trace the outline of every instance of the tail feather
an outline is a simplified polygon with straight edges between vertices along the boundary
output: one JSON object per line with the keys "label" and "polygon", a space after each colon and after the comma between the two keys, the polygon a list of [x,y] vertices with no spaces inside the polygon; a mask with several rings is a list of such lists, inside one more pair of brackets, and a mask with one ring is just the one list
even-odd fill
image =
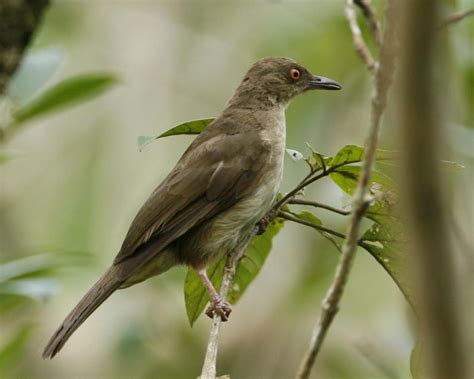
{"label": "tail feather", "polygon": [[119,288],[123,281],[117,278],[113,265],[84,296],[63,322],[50,339],[45,348],[42,355],[44,359],[48,358],[52,359],[61,349],[73,333],[110,295]]}

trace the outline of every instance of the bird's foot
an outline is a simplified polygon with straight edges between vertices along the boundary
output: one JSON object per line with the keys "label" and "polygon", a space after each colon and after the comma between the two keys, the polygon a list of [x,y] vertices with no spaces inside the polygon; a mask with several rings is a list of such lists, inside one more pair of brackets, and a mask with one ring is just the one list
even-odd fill
{"label": "bird's foot", "polygon": [[213,299],[212,298],[210,306],[208,307],[206,311],[206,315],[211,318],[213,318],[214,314],[217,312],[220,316],[222,321],[227,321],[232,310],[232,309],[229,303],[225,301],[220,297],[218,297]]}
{"label": "bird's foot", "polygon": [[258,228],[257,235],[262,235],[266,230],[270,222],[268,218],[264,217],[257,223]]}

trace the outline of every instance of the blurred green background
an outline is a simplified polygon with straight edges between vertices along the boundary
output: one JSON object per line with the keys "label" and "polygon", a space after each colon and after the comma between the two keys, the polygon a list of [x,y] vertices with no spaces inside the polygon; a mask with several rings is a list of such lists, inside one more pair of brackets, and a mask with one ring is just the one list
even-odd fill
{"label": "blurred green background", "polygon": [[[9,378],[195,378],[200,374],[210,322],[202,316],[192,329],[188,326],[182,289],[186,268],[179,268],[127,290],[115,293],[77,332],[54,361],[42,361],[40,354],[48,337],[116,255],[133,216],[156,185],[166,176],[193,137],[174,137],[157,141],[139,153],[136,142],[138,135],[156,135],[183,121],[218,115],[252,62],[269,55],[292,57],[316,73],[343,83],[343,92],[312,92],[295,100],[287,112],[288,148],[306,152],[306,141],[322,153],[332,154],[348,143],[362,145],[369,120],[371,75],[355,55],[341,0],[287,1],[57,1],[48,10],[28,54],[45,53],[56,57],[60,66],[45,86],[77,73],[104,71],[116,74],[120,83],[97,99],[31,122],[5,147],[14,157],[1,167],[0,244],[2,263],[0,294],[0,377]],[[265,267],[234,310],[230,321],[222,329],[218,373],[237,378],[292,378],[306,346],[339,255],[318,233],[290,223],[277,237]],[[316,365],[317,378],[410,378],[409,357],[414,341],[410,326],[410,310],[395,284],[370,255],[360,251],[338,315]],[[442,158],[459,161],[467,167],[452,180],[453,220],[456,224],[456,258],[467,278],[474,273],[473,255],[474,67],[474,17],[445,30],[444,54],[447,78],[439,86],[448,126]],[[340,207],[348,203],[347,197],[329,180],[317,183],[305,196]],[[286,159],[282,192],[290,190],[305,173],[304,163]],[[396,106],[392,100],[386,115],[381,147],[396,148],[397,126],[392,121]],[[35,90],[35,80],[26,76],[14,102],[24,103]],[[345,219],[319,210],[318,215],[334,227],[344,231]],[[473,4],[468,1],[446,1],[446,14]],[[382,15],[383,1],[375,1]],[[15,280],[7,280],[12,273],[20,273]],[[467,309],[473,311],[472,297]],[[469,293],[474,293],[471,279]]]}

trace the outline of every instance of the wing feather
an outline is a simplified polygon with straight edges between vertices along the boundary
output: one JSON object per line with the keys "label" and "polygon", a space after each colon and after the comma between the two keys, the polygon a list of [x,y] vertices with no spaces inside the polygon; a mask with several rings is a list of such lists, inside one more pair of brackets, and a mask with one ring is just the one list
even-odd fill
{"label": "wing feather", "polygon": [[[243,133],[226,134],[219,130],[226,126],[217,124],[213,128],[209,127],[195,140],[182,157],[175,168],[150,196],[136,216],[130,227],[121,249],[114,262],[116,264],[135,256],[146,250],[148,256],[139,260],[147,261],[152,258],[149,249],[142,249],[151,243],[158,248],[153,253],[153,257],[175,240],[192,228],[234,205],[242,197],[256,186],[262,174],[264,162],[260,156],[268,146],[261,140],[257,131],[247,130]],[[252,149],[242,149],[242,146],[252,146]]]}

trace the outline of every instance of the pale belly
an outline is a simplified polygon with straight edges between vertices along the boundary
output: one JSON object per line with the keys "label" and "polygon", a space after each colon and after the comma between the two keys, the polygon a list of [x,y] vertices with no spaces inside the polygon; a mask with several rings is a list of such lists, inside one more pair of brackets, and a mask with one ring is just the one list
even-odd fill
{"label": "pale belly", "polygon": [[236,246],[242,236],[251,231],[251,230],[270,209],[276,197],[281,181],[281,173],[277,175],[269,176],[263,180],[257,190],[240,201],[233,207],[217,216],[211,221],[204,225],[194,240],[194,248],[200,250],[198,255],[194,250],[191,256],[199,258],[188,262],[197,269],[204,267],[207,263],[228,253]]}
{"label": "pale belly", "polygon": [[223,256],[231,251],[237,244],[242,236],[249,232],[256,224],[270,209],[275,200],[281,181],[281,168],[277,174],[263,178],[257,190],[240,200],[236,205],[216,216],[212,220],[205,223],[183,236],[143,267],[137,274],[133,276],[120,288],[124,288],[166,271],[178,263],[189,265],[198,270],[207,266],[210,262]]}
{"label": "pale belly", "polygon": [[268,164],[264,169],[265,174],[261,177],[259,183],[255,185],[255,190],[241,199],[233,206],[192,231],[181,237],[177,244],[178,249],[177,253],[181,262],[197,269],[203,268],[216,259],[230,252],[237,244],[242,236],[249,232],[270,209],[275,200],[281,183],[282,175],[284,147],[284,140],[279,147],[278,143],[268,158]]}

